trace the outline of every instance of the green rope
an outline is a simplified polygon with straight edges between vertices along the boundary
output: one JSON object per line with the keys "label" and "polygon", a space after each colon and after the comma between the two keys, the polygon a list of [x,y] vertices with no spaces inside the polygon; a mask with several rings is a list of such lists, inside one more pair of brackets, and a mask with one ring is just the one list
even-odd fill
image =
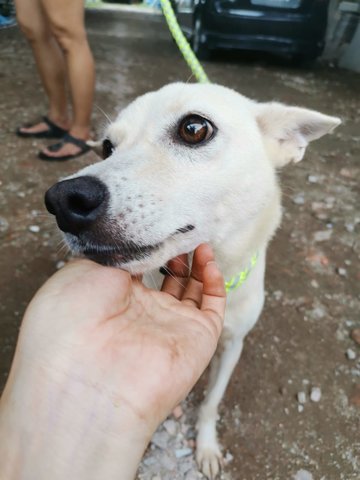
{"label": "green rope", "polygon": [[191,48],[188,42],[180,28],[175,15],[173,9],[169,0],[160,0],[161,6],[170,31],[175,41],[185,60],[195,77],[199,83],[211,83],[200,63]]}

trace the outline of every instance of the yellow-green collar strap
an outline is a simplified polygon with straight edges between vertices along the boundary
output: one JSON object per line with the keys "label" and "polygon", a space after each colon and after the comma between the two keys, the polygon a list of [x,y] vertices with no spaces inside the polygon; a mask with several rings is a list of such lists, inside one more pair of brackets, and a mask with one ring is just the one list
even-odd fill
{"label": "yellow-green collar strap", "polygon": [[249,266],[242,271],[235,275],[228,281],[225,282],[225,287],[226,293],[228,293],[235,290],[241,286],[247,279],[249,275],[257,263],[259,255],[260,254],[256,253],[251,258]]}

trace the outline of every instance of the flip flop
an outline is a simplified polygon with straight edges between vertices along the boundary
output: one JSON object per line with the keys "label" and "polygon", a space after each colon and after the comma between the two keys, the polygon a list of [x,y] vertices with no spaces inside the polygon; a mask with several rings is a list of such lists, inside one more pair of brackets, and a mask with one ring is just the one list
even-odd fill
{"label": "flip flop", "polygon": [[51,121],[47,116],[43,116],[42,119],[49,127],[46,131],[42,131],[34,133],[26,132],[21,131],[21,128],[34,126],[30,124],[23,125],[23,127],[19,127],[16,131],[16,135],[20,137],[27,138],[47,138],[52,139],[52,138],[56,139],[61,138],[68,132]]}
{"label": "flip flop", "polygon": [[67,133],[62,137],[61,141],[48,147],[51,152],[56,152],[60,150],[66,143],[71,143],[79,147],[81,150],[75,154],[70,155],[58,156],[53,156],[49,155],[42,151],[39,152],[38,156],[41,160],[50,161],[64,161],[72,159],[82,155],[88,152],[91,148],[84,140],[76,138],[71,135]]}

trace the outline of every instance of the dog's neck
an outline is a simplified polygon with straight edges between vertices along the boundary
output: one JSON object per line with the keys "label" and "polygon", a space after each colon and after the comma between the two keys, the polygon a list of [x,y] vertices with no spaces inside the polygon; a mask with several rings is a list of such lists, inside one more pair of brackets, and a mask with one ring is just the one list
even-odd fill
{"label": "dog's neck", "polygon": [[258,215],[255,221],[253,220],[246,225],[242,229],[238,229],[228,233],[225,238],[214,239],[212,243],[217,261],[226,279],[230,278],[248,266],[251,258],[255,253],[264,251],[268,243],[275,232],[281,220],[281,198],[280,189],[276,189],[271,199]]}

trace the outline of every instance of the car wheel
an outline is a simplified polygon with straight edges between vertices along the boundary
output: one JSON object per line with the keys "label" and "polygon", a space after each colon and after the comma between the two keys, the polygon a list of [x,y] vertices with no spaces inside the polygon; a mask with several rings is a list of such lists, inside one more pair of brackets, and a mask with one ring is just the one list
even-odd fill
{"label": "car wheel", "polygon": [[204,42],[202,42],[203,29],[201,17],[197,16],[195,19],[193,31],[192,42],[191,42],[193,50],[198,59],[202,60],[206,60],[210,58],[211,52]]}
{"label": "car wheel", "polygon": [[307,66],[311,66],[316,60],[319,56],[319,54],[314,52],[309,52],[311,53],[301,54],[296,54],[292,55],[291,60],[291,64],[295,66],[305,67]]}

